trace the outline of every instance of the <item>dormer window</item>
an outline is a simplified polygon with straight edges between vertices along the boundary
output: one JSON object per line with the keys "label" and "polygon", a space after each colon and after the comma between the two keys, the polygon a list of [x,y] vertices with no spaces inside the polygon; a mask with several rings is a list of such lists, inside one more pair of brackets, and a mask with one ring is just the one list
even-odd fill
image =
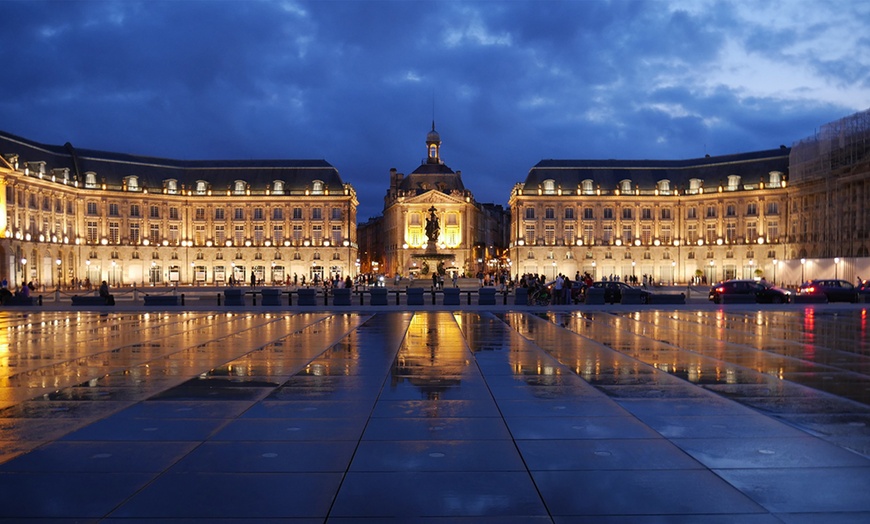
{"label": "dormer window", "polygon": [[199,195],[203,195],[207,194],[208,188],[208,184],[206,181],[202,180],[198,180],[195,185],[196,189],[196,193]]}
{"label": "dormer window", "polygon": [[727,190],[730,191],[735,191],[739,189],[741,178],[739,175],[728,175]]}
{"label": "dormer window", "polygon": [[233,193],[237,195],[241,195],[245,194],[247,185],[245,181],[241,180],[236,180],[233,185]]}
{"label": "dormer window", "polygon": [[664,179],[657,182],[657,188],[660,194],[670,194],[670,181],[666,179]]}
{"label": "dormer window", "polygon": [[690,194],[695,194],[699,193],[702,186],[702,179],[693,178],[689,180],[689,190],[688,190]]}
{"label": "dormer window", "polygon": [[138,176],[127,176],[126,180],[127,191],[139,191]]}
{"label": "dormer window", "polygon": [[583,194],[585,195],[589,195],[593,194],[593,181],[594,180],[588,179],[581,181],[581,189]]}
{"label": "dormer window", "polygon": [[322,195],[324,191],[324,182],[319,180],[314,180],[312,183],[312,194],[317,195]]}
{"label": "dormer window", "polygon": [[176,179],[168,179],[164,181],[164,186],[168,194],[178,194],[178,183]]}
{"label": "dormer window", "polygon": [[285,185],[283,181],[276,180],[273,183],[272,193],[280,195],[284,194],[284,185]]}
{"label": "dormer window", "polygon": [[555,185],[555,181],[552,179],[548,179],[543,181],[542,186],[544,196],[545,195],[552,195],[556,194]]}
{"label": "dormer window", "polygon": [[85,188],[89,188],[93,189],[98,187],[96,173],[92,172],[85,172]]}
{"label": "dormer window", "polygon": [[775,188],[782,187],[782,173],[777,171],[773,171],[769,173],[769,187]]}
{"label": "dormer window", "polygon": [[619,188],[621,192],[626,193],[631,192],[632,188],[631,180],[627,179],[619,182]]}

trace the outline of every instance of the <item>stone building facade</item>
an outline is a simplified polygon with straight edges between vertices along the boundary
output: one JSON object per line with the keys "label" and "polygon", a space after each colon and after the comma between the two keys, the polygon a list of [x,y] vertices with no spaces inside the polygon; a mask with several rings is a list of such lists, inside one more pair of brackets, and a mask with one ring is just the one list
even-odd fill
{"label": "stone building facade", "polygon": [[52,147],[0,132],[0,272],[13,286],[32,281],[50,287],[105,280],[114,285],[225,285],[231,281],[249,284],[252,278],[267,285],[356,273],[356,194],[352,186],[343,182],[337,170],[324,160],[248,161],[182,161],[78,149],[69,144]]}

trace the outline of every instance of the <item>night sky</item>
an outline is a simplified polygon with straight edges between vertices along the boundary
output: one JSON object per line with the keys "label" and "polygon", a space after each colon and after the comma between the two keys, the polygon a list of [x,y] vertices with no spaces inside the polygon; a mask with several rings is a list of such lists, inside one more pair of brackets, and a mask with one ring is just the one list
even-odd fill
{"label": "night sky", "polygon": [[442,157],[480,201],[506,204],[510,191],[541,158],[683,159],[775,148],[812,135],[821,125],[870,106],[870,1],[682,1],[466,2],[126,1],[0,2],[0,129],[38,142],[178,159],[327,159],[359,193],[359,221],[381,213],[390,167],[409,174],[425,158],[425,137],[434,118],[443,141]]}

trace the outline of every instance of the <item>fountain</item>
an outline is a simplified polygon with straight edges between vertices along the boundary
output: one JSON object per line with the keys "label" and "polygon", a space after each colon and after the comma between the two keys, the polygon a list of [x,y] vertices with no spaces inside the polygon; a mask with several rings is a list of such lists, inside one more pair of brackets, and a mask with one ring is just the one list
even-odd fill
{"label": "fountain", "polygon": [[429,273],[434,265],[434,271],[442,275],[446,273],[444,266],[445,260],[454,259],[454,254],[437,253],[437,241],[440,234],[440,227],[439,220],[436,214],[437,210],[434,205],[429,208],[429,216],[426,220],[426,234],[428,241],[425,253],[416,253],[411,255],[412,259],[421,261],[424,274]]}

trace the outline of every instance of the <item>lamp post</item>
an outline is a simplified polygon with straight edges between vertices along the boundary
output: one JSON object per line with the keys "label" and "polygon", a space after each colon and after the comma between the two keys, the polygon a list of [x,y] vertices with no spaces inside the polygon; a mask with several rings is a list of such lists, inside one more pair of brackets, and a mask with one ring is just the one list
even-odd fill
{"label": "lamp post", "polygon": [[779,262],[778,259],[774,258],[773,263],[773,284],[776,285],[776,271],[778,263]]}
{"label": "lamp post", "polygon": [[835,257],[834,259],[835,265],[835,279],[838,279],[838,267],[840,262],[840,258],[839,257]]}
{"label": "lamp post", "polygon": [[805,269],[806,259],[802,257],[800,261],[801,265],[801,283],[805,283]]}

